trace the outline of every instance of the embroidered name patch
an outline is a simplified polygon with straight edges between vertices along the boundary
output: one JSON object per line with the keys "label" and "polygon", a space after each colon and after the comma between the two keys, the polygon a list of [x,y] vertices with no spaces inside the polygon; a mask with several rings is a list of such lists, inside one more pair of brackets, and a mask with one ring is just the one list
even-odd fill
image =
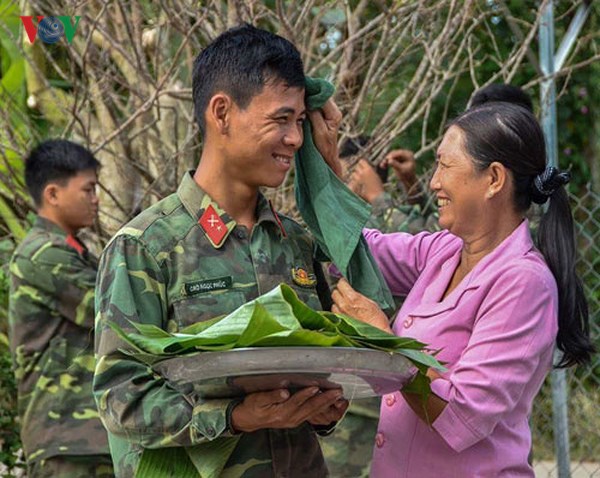
{"label": "embroidered name patch", "polygon": [[200,293],[231,288],[233,282],[231,276],[222,277],[186,283],[184,285],[185,294],[189,296],[190,295],[194,295]]}

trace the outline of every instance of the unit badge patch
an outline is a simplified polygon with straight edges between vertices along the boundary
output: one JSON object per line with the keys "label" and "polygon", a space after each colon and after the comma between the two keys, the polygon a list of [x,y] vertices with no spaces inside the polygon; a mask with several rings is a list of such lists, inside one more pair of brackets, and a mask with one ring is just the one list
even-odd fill
{"label": "unit badge patch", "polygon": [[315,274],[309,273],[304,269],[300,267],[295,267],[291,270],[293,282],[298,285],[302,287],[314,287],[317,282]]}

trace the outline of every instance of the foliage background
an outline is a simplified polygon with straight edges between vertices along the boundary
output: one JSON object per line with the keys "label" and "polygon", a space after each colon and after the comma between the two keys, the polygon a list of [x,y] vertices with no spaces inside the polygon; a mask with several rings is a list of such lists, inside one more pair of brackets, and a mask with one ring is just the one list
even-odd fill
{"label": "foliage background", "polygon": [[[245,21],[278,33],[295,42],[302,54],[308,74],[328,77],[337,87],[336,100],[344,114],[343,137],[366,133],[373,137],[365,152],[375,163],[391,146],[414,149],[420,175],[425,184],[433,161],[433,152],[448,119],[463,111],[475,89],[496,81],[521,85],[530,93],[539,112],[539,87],[542,76],[537,65],[539,10],[549,0],[349,0],[267,1],[211,0],[207,1],[171,0],[152,2],[146,0],[28,1],[0,0],[0,297],[0,332],[5,334],[7,315],[6,263],[11,251],[28,229],[34,210],[23,183],[23,158],[34,144],[48,137],[67,137],[88,146],[102,162],[100,219],[88,239],[98,250],[118,227],[142,209],[174,190],[184,170],[194,167],[202,144],[192,114],[190,65],[203,46],[225,29]],[[600,5],[593,1],[591,13],[563,69],[557,76],[560,167],[571,169],[574,179],[569,189],[578,207],[577,216],[581,238],[582,269],[596,327],[600,326],[600,227],[599,223],[600,163],[600,62]],[[15,448],[14,387],[6,354],[5,335],[0,335],[0,461],[12,466]],[[52,46],[37,40],[32,46],[26,38],[18,15],[54,15],[81,15],[74,41],[69,45],[64,38]],[[578,411],[584,409],[600,379],[600,363],[594,368],[573,374],[571,381]],[[540,457],[552,456],[552,432],[546,417],[551,405],[543,393],[535,415],[537,451]],[[554,1],[557,45],[583,0]],[[295,216],[291,176],[279,189],[267,192],[278,209]],[[590,436],[576,437],[587,445],[574,444],[578,459],[585,460],[600,456],[600,444]],[[402,200],[403,189],[392,181],[388,187]],[[586,418],[578,429],[590,425]]]}

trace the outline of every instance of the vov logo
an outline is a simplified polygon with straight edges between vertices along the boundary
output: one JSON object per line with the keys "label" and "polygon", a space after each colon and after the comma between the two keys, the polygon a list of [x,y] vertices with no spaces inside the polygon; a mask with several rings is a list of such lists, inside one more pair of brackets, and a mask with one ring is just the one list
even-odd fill
{"label": "vov logo", "polygon": [[[33,22],[33,16],[19,16],[22,22],[30,43],[34,43],[37,35],[44,43],[51,44],[56,43],[64,35],[70,45],[75,34],[81,16],[76,16],[72,17],[66,16],[52,16],[46,17],[37,15],[38,27],[36,28]],[[72,18],[74,18],[74,23],[72,23]]]}

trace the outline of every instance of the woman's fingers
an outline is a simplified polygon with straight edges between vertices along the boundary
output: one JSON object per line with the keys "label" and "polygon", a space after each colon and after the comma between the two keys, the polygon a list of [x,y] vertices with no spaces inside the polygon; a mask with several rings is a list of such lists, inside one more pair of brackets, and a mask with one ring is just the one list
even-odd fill
{"label": "woman's fingers", "polygon": [[341,278],[338,282],[332,294],[332,299],[334,304],[332,307],[332,312],[337,313],[341,313],[370,324],[391,334],[388,318],[375,302],[355,290],[345,279]]}
{"label": "woman's fingers", "polygon": [[341,112],[333,100],[329,99],[321,109],[308,111],[308,116],[311,122],[312,126],[313,139],[317,148],[326,162],[338,177],[342,177],[342,167],[338,155],[338,150],[337,143],[339,126],[342,118]]}

